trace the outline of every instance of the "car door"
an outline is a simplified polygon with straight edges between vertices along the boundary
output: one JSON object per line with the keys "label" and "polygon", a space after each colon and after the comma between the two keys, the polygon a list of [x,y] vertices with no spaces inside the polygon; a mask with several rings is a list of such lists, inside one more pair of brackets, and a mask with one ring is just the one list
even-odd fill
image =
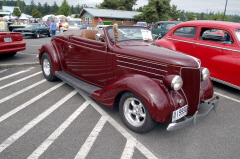
{"label": "car door", "polygon": [[165,38],[169,40],[174,44],[176,50],[190,55],[195,56],[195,55],[194,51],[195,47],[196,36],[198,28],[196,27],[188,26],[186,27],[181,27],[175,30],[172,35],[171,35]]}
{"label": "car door", "polygon": [[[236,66],[237,60],[236,58],[237,54],[236,50],[238,50],[238,45],[235,39],[232,39],[233,35],[232,35],[231,31],[225,28],[220,28],[216,27],[201,27],[201,31],[195,47],[195,51],[197,55],[196,57],[200,59],[203,67],[207,67],[210,71],[211,75],[211,77],[215,78],[218,80],[224,81],[233,84],[233,77],[234,69]],[[228,41],[226,41],[225,36],[226,35],[230,36],[229,37]]]}
{"label": "car door", "polygon": [[107,60],[106,43],[104,42],[94,40],[85,38],[82,38],[78,36],[70,36],[69,39],[68,45],[68,49],[62,54],[66,54],[64,58],[68,61],[65,61],[66,66],[65,68],[68,72],[76,77],[93,84],[98,86],[102,86],[106,85],[107,81]]}

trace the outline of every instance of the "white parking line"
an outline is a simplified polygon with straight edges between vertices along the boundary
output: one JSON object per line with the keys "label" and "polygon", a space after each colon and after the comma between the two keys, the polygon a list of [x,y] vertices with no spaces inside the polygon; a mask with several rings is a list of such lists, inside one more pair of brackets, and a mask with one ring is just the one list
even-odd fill
{"label": "white parking line", "polygon": [[1,69],[0,73],[2,73],[8,70],[6,69],[2,70]]}
{"label": "white parking line", "polygon": [[54,111],[58,108],[64,103],[72,97],[77,93],[77,91],[73,91],[70,93],[55,104],[45,111],[39,115],[27,124],[21,129],[14,134],[12,135],[2,143],[1,142],[0,149],[0,153],[8,147],[13,143],[19,138],[29,131],[32,128],[44,119]]}
{"label": "white parking line", "polygon": [[31,85],[27,87],[12,94],[0,100],[0,104],[18,95],[22,93],[27,91],[28,90],[33,88],[41,84],[42,83],[47,81],[48,80],[44,79]]}
{"label": "white parking line", "polygon": [[124,150],[122,154],[121,159],[132,159],[132,158],[134,151],[135,148],[137,143],[136,139],[127,139],[127,140]]}
{"label": "white parking line", "polygon": [[[79,92],[82,96],[83,97],[87,100],[91,102],[89,103],[103,116],[109,117],[108,121],[111,125],[115,127],[126,139],[131,139],[132,141],[136,141],[136,148],[138,148],[142,154],[143,153],[147,158],[152,159],[160,159],[154,155],[154,154],[138,141],[120,125],[112,118],[102,109],[89,97],[84,94],[83,92],[79,91]],[[131,153],[135,152],[134,151],[134,147],[132,151],[131,149]],[[123,149],[127,149],[126,146],[129,146],[126,144],[125,148]],[[126,152],[123,152],[123,156],[124,154]],[[129,152],[130,152],[129,148],[128,151]],[[134,154],[130,154],[128,155],[132,155]]]}
{"label": "white parking line", "polygon": [[85,102],[67,119],[48,137],[28,158],[29,159],[35,159],[39,157],[58,137],[59,136],[60,136],[63,131],[74,121],[89,104],[89,102],[87,101]]}
{"label": "white parking line", "polygon": [[0,78],[0,81],[7,79],[20,74],[23,73],[27,72],[34,68],[35,67],[32,67],[26,70],[20,71],[16,73],[12,74],[11,75]]}
{"label": "white parking line", "polygon": [[60,83],[57,85],[49,89],[35,97],[30,100],[26,102],[14,109],[0,117],[0,122],[1,122],[11,116],[24,108],[28,106],[39,99],[46,95],[54,90],[58,88],[64,84],[64,82]]}
{"label": "white parking line", "polygon": [[22,54],[33,55],[35,56],[39,53],[26,53],[20,52],[17,54]]}
{"label": "white parking line", "polygon": [[240,100],[235,99],[231,97],[224,95],[220,93],[214,92],[214,94],[218,95],[223,97],[234,101],[240,103]]}
{"label": "white parking line", "polygon": [[0,86],[0,90],[4,88],[8,87],[20,82],[32,77],[33,77],[41,73],[41,71],[38,72],[29,76],[23,78],[10,83],[5,85],[1,87]]}
{"label": "white parking line", "polygon": [[107,121],[109,117],[107,116],[102,116],[96,125],[93,129],[79,151],[75,157],[75,159],[85,159],[85,158],[88,154],[90,150],[102,129],[105,124]]}

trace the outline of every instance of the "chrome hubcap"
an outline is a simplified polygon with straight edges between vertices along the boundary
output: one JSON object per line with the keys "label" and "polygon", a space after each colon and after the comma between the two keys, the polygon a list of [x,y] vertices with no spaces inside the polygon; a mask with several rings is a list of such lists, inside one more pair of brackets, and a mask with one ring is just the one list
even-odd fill
{"label": "chrome hubcap", "polygon": [[43,61],[43,70],[45,74],[45,75],[49,76],[50,74],[50,65],[49,61],[45,58]]}
{"label": "chrome hubcap", "polygon": [[143,125],[145,121],[146,117],[146,112],[144,107],[141,102],[137,99],[133,97],[129,98],[124,102],[124,103],[123,107],[124,115],[128,122],[132,125],[136,127],[139,127]]}

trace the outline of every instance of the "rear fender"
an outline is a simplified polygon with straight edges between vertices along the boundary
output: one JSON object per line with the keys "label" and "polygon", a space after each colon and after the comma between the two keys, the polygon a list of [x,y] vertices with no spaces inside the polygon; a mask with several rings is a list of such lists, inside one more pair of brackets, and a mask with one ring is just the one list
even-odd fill
{"label": "rear fender", "polygon": [[39,61],[41,65],[42,54],[43,55],[45,53],[47,53],[50,57],[52,65],[52,68],[54,73],[54,75],[56,71],[60,71],[62,70],[59,57],[58,56],[57,52],[53,44],[54,43],[48,42],[50,43],[47,43],[43,45],[42,46],[39,51]]}
{"label": "rear fender", "polygon": [[129,74],[122,77],[107,85],[107,86],[100,90],[98,90],[92,93],[92,98],[109,107],[109,108],[113,108],[114,107],[114,103],[117,98],[117,96],[123,92],[129,91],[134,93],[140,97],[143,101],[147,107],[151,116],[155,121],[165,123],[163,122],[168,122],[171,116],[172,109],[173,105],[169,92],[167,92],[165,88],[158,83],[152,79],[148,77],[142,75],[136,74]]}

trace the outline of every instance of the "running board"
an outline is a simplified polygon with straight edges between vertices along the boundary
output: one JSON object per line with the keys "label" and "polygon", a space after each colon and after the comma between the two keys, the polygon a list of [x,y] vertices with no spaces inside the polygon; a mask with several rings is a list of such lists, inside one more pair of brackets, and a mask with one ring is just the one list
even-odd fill
{"label": "running board", "polygon": [[80,90],[84,92],[88,95],[91,96],[94,91],[101,89],[101,88],[88,83],[81,80],[80,80],[64,71],[60,71],[56,72],[55,76],[56,76],[60,79],[73,87],[78,90]]}

